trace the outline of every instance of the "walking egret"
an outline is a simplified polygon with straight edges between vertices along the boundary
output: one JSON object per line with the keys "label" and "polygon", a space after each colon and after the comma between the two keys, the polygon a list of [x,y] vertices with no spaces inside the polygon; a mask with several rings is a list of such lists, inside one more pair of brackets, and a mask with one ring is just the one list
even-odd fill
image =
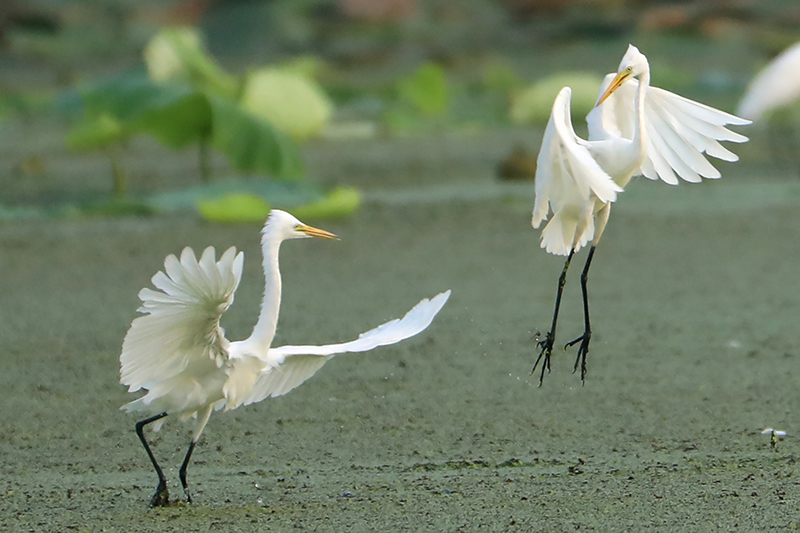
{"label": "walking egret", "polygon": [[422,300],[401,319],[395,319],[362,334],[355,341],[321,346],[293,346],[271,347],[278,320],[281,297],[281,280],[278,257],[280,244],[283,240],[310,237],[337,239],[336,235],[304,224],[285,211],[272,210],[262,232],[263,266],[266,284],[260,315],[250,337],[243,341],[229,342],[220,326],[220,318],[232,303],[242,272],[244,254],[231,247],[216,261],[214,247],[206,248],[199,260],[190,248],[184,248],[180,258],[170,254],[165,260],[165,272],[159,272],[151,279],[157,290],[145,288],[139,292],[142,315],[134,319],[124,339],[121,356],[121,381],[131,393],[145,389],[147,394],[121,407],[126,411],[147,413],[149,417],[137,423],[134,428],[158,476],[158,485],[150,503],[151,507],[169,505],[169,496],[166,479],[143,433],[144,427],[153,422],[155,431],[159,429],[168,415],[177,415],[181,420],[196,419],[193,435],[179,473],[187,501],[192,502],[185,475],[191,454],[213,410],[228,410],[286,394],[309,378],[329,359],[337,353],[362,352],[401,341],[424,331],[449,298],[450,291]]}
{"label": "walking egret", "polygon": [[702,154],[728,161],[737,161],[737,156],[722,146],[719,141],[745,142],[748,138],[727,129],[725,125],[747,125],[749,121],[649,85],[650,73],[648,59],[634,46],[630,44],[617,71],[605,77],[596,106],[587,116],[589,141],[578,138],[572,126],[570,112],[570,87],[564,87],[556,97],[537,161],[532,226],[537,229],[552,211],[553,216],[541,232],[541,247],[551,254],[567,256],[559,278],[552,323],[545,337],[537,342],[540,351],[531,373],[542,363],[539,383],[541,387],[545,371],[549,371],[561,299],[568,269],[574,253],[589,243],[590,248],[581,277],[584,320],[584,333],[566,344],[564,348],[579,344],[573,373],[580,367],[582,384],[586,374],[586,361],[591,335],[587,287],[588,272],[598,243],[606,226],[612,204],[633,176],[641,174],[652,180],[660,179],[669,184],[679,184],[676,175],[689,182],[700,182],[704,178],[719,178],[720,174]]}

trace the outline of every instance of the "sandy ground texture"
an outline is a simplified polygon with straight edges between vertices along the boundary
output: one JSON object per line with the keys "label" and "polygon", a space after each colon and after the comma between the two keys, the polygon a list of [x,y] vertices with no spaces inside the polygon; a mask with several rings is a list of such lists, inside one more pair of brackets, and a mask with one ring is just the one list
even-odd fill
{"label": "sandy ground texture", "polygon": [[[510,145],[507,135],[489,139],[439,139],[316,146],[307,154],[314,172],[328,164],[335,178],[365,186],[370,201],[350,220],[310,221],[342,236],[342,242],[295,241],[282,247],[284,298],[277,343],[325,343],[343,341],[405,311],[422,298],[452,288],[452,298],[428,331],[412,340],[366,354],[340,355],[291,395],[211,417],[188,472],[196,503],[148,511],[146,506],[157,479],[132,429],[137,419],[118,410],[131,397],[118,382],[118,350],[138,304],[136,293],[162,265],[164,256],[190,246],[239,247],[246,254],[244,279],[223,324],[232,340],[246,336],[255,319],[262,289],[257,225],[207,225],[193,216],[5,222],[0,227],[0,334],[3,362],[0,383],[0,529],[7,531],[284,531],[292,528],[325,531],[492,531],[787,530],[798,526],[797,435],[798,296],[796,243],[800,241],[800,183],[791,175],[764,171],[760,164],[724,165],[722,181],[674,187],[638,180],[619,198],[589,278],[595,330],[585,387],[571,371],[575,351],[557,352],[543,388],[529,374],[535,354],[534,333],[548,329],[561,259],[542,252],[529,222],[533,186],[495,185],[490,170]],[[189,439],[189,427],[170,420],[152,442],[170,480],[173,497],[181,493],[176,473]],[[582,331],[578,278],[583,252],[569,278],[558,341],[567,342]],[[399,163],[384,172],[402,174],[406,185],[367,180],[383,171],[365,155],[382,150]],[[774,451],[760,430],[769,426],[789,432]]]}

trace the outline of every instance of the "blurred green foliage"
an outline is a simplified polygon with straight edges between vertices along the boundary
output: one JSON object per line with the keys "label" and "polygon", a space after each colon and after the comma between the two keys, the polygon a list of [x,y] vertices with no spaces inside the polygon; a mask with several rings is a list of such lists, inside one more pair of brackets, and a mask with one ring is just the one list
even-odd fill
{"label": "blurred green foliage", "polygon": [[355,189],[339,187],[329,192],[318,184],[310,181],[255,180],[244,178],[233,178],[213,182],[179,190],[155,194],[142,200],[153,212],[198,211],[203,218],[212,222],[262,223],[271,206],[288,210],[303,218],[341,217],[350,214],[360,206],[361,193]]}
{"label": "blurred green foliage", "polygon": [[359,208],[362,198],[360,191],[351,187],[337,187],[324,198],[318,201],[298,206],[292,210],[293,214],[299,218],[305,220],[311,220],[321,218],[336,218],[348,215]]}
{"label": "blurred green foliage", "polygon": [[198,211],[205,220],[212,222],[263,222],[267,217],[271,208],[270,204],[262,197],[258,195],[245,193],[235,193],[216,199],[200,201],[198,205]]}
{"label": "blurred green foliage", "polygon": [[[330,119],[332,106],[319,85],[298,68],[282,70],[277,68],[258,69],[239,79],[224,72],[206,52],[196,31],[186,28],[164,29],[149,42],[144,54],[148,74],[134,71],[92,84],[81,91],[85,114],[66,136],[67,146],[76,149],[102,149],[122,143],[134,134],[148,134],[174,150],[198,143],[201,170],[204,180],[208,179],[207,149],[211,146],[226,156],[234,170],[263,174],[280,179],[295,179],[303,176],[304,171],[297,148],[290,138],[304,140],[320,132]],[[116,182],[115,193],[124,193],[125,185]]]}
{"label": "blurred green foliage", "polygon": [[391,93],[384,119],[390,130],[399,133],[443,124],[450,105],[450,91],[445,71],[439,64],[427,63],[417,68],[413,73],[401,77],[395,81],[394,89]]}
{"label": "blurred green foliage", "polygon": [[68,147],[75,150],[93,149],[99,147],[108,146],[126,139],[127,135],[122,122],[109,113],[102,112],[95,115],[89,115],[82,117],[73,126],[66,136],[65,141]]}
{"label": "blurred green foliage", "polygon": [[208,148],[213,148],[226,156],[231,166],[240,172],[265,174],[283,181],[303,177],[304,171],[296,144],[320,133],[331,120],[333,105],[315,78],[322,65],[311,57],[278,66],[254,69],[239,77],[229,75],[208,55],[197,32],[191,29],[163,29],[147,45],[144,54],[147,71],[131,71],[91,84],[80,91],[83,114],[66,135],[66,145],[75,150],[101,149],[112,159],[115,200],[80,207],[81,211],[90,214],[144,213],[197,209],[206,220],[217,222],[263,222],[272,205],[302,211],[308,218],[345,215],[358,208],[361,195],[353,189],[337,189],[327,195],[318,185],[272,180],[233,179],[133,200],[121,200],[127,188],[124,168],[120,163],[120,152],[132,135],[147,134],[171,149],[179,149],[197,143],[204,182],[208,176]]}
{"label": "blurred green foliage", "polygon": [[[199,200],[198,205],[198,210],[204,219],[211,222],[238,223],[263,223],[269,212],[271,206],[262,195],[252,193],[234,193],[208,200]],[[348,215],[358,209],[361,201],[361,193],[355,188],[339,187],[318,200],[293,206],[280,206],[290,209],[295,216],[304,220],[310,220],[322,218],[336,218]]]}
{"label": "blurred green foliage", "polygon": [[430,63],[422,65],[413,73],[407,77],[400,79],[397,86],[398,94],[400,102],[405,103],[423,115],[434,116],[442,116],[447,112],[449,101],[446,74],[442,66]]}
{"label": "blurred green foliage", "polygon": [[295,144],[287,137],[268,122],[250,113],[245,112],[238,103],[216,97],[209,97],[212,113],[211,144],[228,157],[233,167],[239,171],[264,173],[278,179],[295,179],[303,176],[304,170]]}
{"label": "blurred green foliage", "polygon": [[563,87],[568,86],[572,88],[572,116],[581,120],[594,106],[599,94],[599,89],[602,82],[602,77],[591,72],[564,72],[545,77],[513,96],[510,111],[510,117],[513,122],[521,124],[533,124],[539,126],[543,126],[547,123],[555,97]]}
{"label": "blurred green foliage", "polygon": [[481,74],[481,80],[483,88],[488,91],[492,91],[510,94],[521,88],[525,83],[508,63],[497,61],[496,60],[487,63],[483,68]]}
{"label": "blurred green foliage", "polygon": [[262,68],[247,74],[241,101],[243,108],[257,117],[261,117],[297,141],[302,141],[319,134],[330,121],[334,105],[314,80],[290,69],[272,68]]}
{"label": "blurred green foliage", "polygon": [[143,51],[144,59],[150,78],[157,83],[168,82],[183,82],[201,90],[233,99],[237,97],[239,90],[239,81],[224,71],[207,52],[200,35],[196,30],[189,28],[167,28],[162,30],[151,39]]}
{"label": "blurred green foliage", "polygon": [[[229,73],[205,46],[200,32],[189,28],[167,28],[145,42],[154,22],[169,20],[161,9],[149,10],[134,2],[92,0],[86,5],[126,4],[112,13],[64,12],[81,20],[57,19],[68,30],[33,36],[23,31],[10,32],[11,51],[60,67],[47,88],[25,86],[7,78],[0,95],[0,119],[15,113],[24,119],[47,110],[75,118],[65,144],[75,150],[101,150],[111,159],[115,193],[121,197],[128,187],[123,160],[130,138],[143,134],[174,150],[196,147],[202,177],[210,177],[210,154],[220,152],[236,172],[268,175],[281,180],[300,178],[304,171],[297,144],[319,135],[327,140],[364,138],[379,135],[473,134],[514,124],[529,125],[532,143],[548,118],[556,92],[565,85],[573,87],[572,115],[577,124],[595,103],[602,73],[612,71],[628,40],[640,44],[652,61],[654,84],[729,109],[751,73],[755,56],[760,64],[798,37],[796,30],[784,26],[786,9],[758,7],[782,23],[781,30],[759,24],[752,35],[740,36],[741,22],[714,14],[720,7],[695,8],[690,1],[669,6],[686,16],[681,29],[641,30],[632,13],[651,9],[661,2],[601,1],[575,2],[497,2],[486,0],[422,3],[412,19],[377,22],[334,15],[341,5],[328,0],[276,0],[272,2],[215,3],[213,15],[183,20],[201,20],[218,55],[237,62],[252,56],[276,58],[266,66],[255,63],[241,72]],[[143,47],[144,68],[82,86],[79,97],[53,88],[80,76],[85,65],[95,72],[107,70],[109,59],[124,61]],[[258,196],[279,207],[319,201],[325,193],[297,187],[303,202],[274,199],[275,190],[251,192],[235,179],[236,188],[211,191],[205,200]],[[299,51],[311,54],[288,62],[279,62]],[[726,107],[704,96],[729,99]],[[754,41],[762,53],[754,56],[749,41]],[[562,72],[566,65],[587,71]],[[231,8],[235,17],[217,16]],[[663,22],[663,17],[647,19],[650,24]],[[89,20],[98,31],[85,31]],[[777,0],[789,8],[794,0]],[[552,12],[536,11],[546,4]],[[86,40],[79,48],[68,44]],[[230,200],[221,207],[238,205]]]}

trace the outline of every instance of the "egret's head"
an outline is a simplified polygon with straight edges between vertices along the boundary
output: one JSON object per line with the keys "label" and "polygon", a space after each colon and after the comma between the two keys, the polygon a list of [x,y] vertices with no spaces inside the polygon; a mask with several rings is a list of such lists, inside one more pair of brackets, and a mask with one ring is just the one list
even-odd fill
{"label": "egret's head", "polygon": [[596,106],[600,105],[615,91],[628,80],[649,71],[649,65],[647,59],[632,43],[628,48],[620,63],[616,76],[607,88],[599,98]]}
{"label": "egret's head", "polygon": [[265,235],[269,233],[274,235],[280,240],[303,238],[313,237],[338,240],[339,239],[335,234],[305,224],[301,222],[294,216],[284,211],[272,209],[263,231]]}
{"label": "egret's head", "polygon": [[629,72],[631,76],[638,76],[649,69],[649,65],[646,57],[634,45],[630,44],[618,67],[618,75],[624,72]]}

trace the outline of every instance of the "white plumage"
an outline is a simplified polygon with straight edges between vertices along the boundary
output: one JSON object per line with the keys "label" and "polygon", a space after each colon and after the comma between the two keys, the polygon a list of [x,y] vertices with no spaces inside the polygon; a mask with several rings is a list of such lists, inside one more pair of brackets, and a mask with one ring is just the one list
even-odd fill
{"label": "white plumage", "polygon": [[619,73],[606,75],[598,98],[604,100],[587,115],[589,138],[587,142],[574,134],[569,111],[571,90],[566,86],[556,97],[537,161],[536,194],[532,223],[535,229],[553,213],[553,218],[542,235],[542,247],[557,255],[567,255],[592,241],[598,241],[606,220],[596,228],[592,220],[604,206],[614,201],[633,176],[638,175],[676,185],[679,177],[688,182],[719,178],[720,174],[703,154],[727,161],[739,160],[735,154],[722,146],[719,141],[746,142],[747,137],[726,129],[726,125],[747,125],[749,121],[656,87],[649,87],[649,66],[644,55],[631,44],[620,65]]}
{"label": "white plumage", "polygon": [[747,138],[726,128],[730,125],[747,125],[749,121],[650,85],[650,72],[647,58],[631,44],[619,65],[618,71],[605,77],[596,106],[587,117],[589,141],[578,138],[572,126],[569,112],[571,89],[564,87],[556,97],[538,156],[532,226],[536,229],[553,214],[541,233],[541,247],[553,254],[567,256],[560,280],[551,330],[539,343],[541,350],[533,369],[543,360],[540,382],[549,367],[562,291],[567,271],[573,254],[591,242],[591,248],[582,276],[585,328],[584,334],[566,345],[580,344],[575,370],[580,363],[582,381],[586,370],[586,356],[591,335],[586,287],[586,279],[595,248],[605,228],[612,204],[634,176],[638,175],[676,185],[680,179],[694,183],[720,177],[720,173],[705,157],[710,156],[727,161],[737,161],[737,156],[721,145],[719,141],[746,142]]}
{"label": "white plumage", "polygon": [[572,90],[566,86],[557,95],[549,122],[545,131],[537,163],[535,186],[535,201],[532,224],[536,229],[542,221],[547,219],[550,209],[555,216],[542,232],[542,245],[550,254],[567,255],[571,249],[578,249],[594,236],[594,206],[590,199],[595,198],[602,203],[613,202],[622,190],[595,160],[585,144],[576,136],[571,124],[569,103]]}
{"label": "white plumage", "polygon": [[788,105],[800,98],[800,41],[785,50],[765,66],[750,83],[745,94],[740,103],[736,113],[753,120],[758,120],[773,109]]}
{"label": "white plumage", "polygon": [[[738,156],[721,145],[719,141],[746,142],[747,137],[727,129],[725,125],[748,125],[749,121],[656,87],[647,87],[644,107],[645,141],[643,165],[633,170],[633,175],[643,175],[652,180],[660,179],[666,183],[676,186],[679,182],[675,174],[685,181],[694,183],[701,182],[701,178],[714,179],[721,177],[720,172],[705,158],[704,154],[729,162],[737,162]],[[603,104],[594,108],[587,116],[590,141],[618,137],[632,139],[637,124],[633,106],[640,82],[632,78],[613,92]],[[607,74],[601,89],[601,95],[613,81],[615,74]]]}
{"label": "white plumage", "polygon": [[132,392],[147,390],[143,396],[123,406],[126,411],[146,413],[153,416],[137,424],[137,431],[159,476],[159,485],[150,505],[165,505],[169,499],[164,477],[140,429],[152,422],[157,430],[167,415],[175,414],[183,420],[197,418],[192,441],[181,469],[181,480],[189,498],[185,477],[185,472],[191,452],[214,408],[228,410],[289,392],[310,377],[336,353],[361,352],[402,341],[425,330],[448,299],[450,291],[422,300],[401,319],[395,319],[361,335],[355,341],[324,346],[296,346],[270,347],[277,323],[281,294],[281,284],[278,262],[279,247],[282,240],[309,236],[336,239],[335,235],[303,224],[287,213],[273,209],[263,231],[262,245],[266,286],[260,317],[249,339],[236,342],[228,342],[220,325],[220,317],[231,305],[241,278],[244,256],[233,248],[226,250],[217,262],[213,247],[206,248],[198,261],[191,248],[184,248],[179,260],[172,254],[165,259],[165,272],[159,272],[151,279],[156,290],[145,288],[138,294],[143,303],[139,310],[144,314],[133,321],[124,341],[120,358],[120,381]]}
{"label": "white plumage", "polygon": [[223,381],[219,370],[229,361],[230,346],[219,323],[222,315],[232,303],[241,278],[244,256],[231,247],[216,261],[214,247],[205,248],[199,262],[191,248],[184,248],[179,261],[173,254],[165,259],[165,272],[158,272],[151,281],[158,290],[144,288],[138,293],[143,305],[138,310],[144,314],[133,321],[124,341],[120,358],[121,368],[120,380],[132,393],[146,388],[146,395],[124,406],[125,411],[166,412],[177,414],[184,419],[197,414],[198,409],[222,399],[221,390],[217,385]]}

